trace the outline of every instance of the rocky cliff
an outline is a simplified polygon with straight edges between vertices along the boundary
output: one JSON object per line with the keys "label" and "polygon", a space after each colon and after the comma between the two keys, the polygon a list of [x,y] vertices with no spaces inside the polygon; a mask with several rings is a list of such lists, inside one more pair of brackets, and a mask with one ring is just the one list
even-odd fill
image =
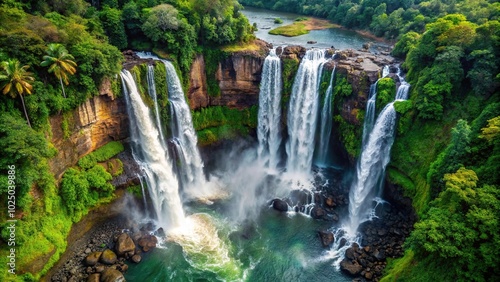
{"label": "rocky cliff", "polygon": [[107,143],[114,140],[122,140],[128,137],[129,133],[129,125],[125,102],[123,98],[114,98],[108,86],[110,83],[104,83],[100,91],[101,94],[90,99],[76,109],[68,113],[55,115],[50,118],[50,122],[52,133],[51,142],[57,148],[58,152],[56,156],[50,160],[50,168],[58,180],[67,168],[75,165],[80,158]]}
{"label": "rocky cliff", "polygon": [[[219,61],[216,72],[207,74],[205,66],[205,58],[201,55],[197,55],[192,65],[189,78],[190,84],[187,95],[190,104],[190,108],[194,110],[204,107],[211,106],[228,106],[234,108],[246,108],[258,104],[259,85],[260,85],[263,64],[266,56],[269,51],[269,45],[262,40],[257,40],[251,43],[258,48],[255,50],[244,50],[232,52],[226,52],[227,56]],[[207,90],[207,79],[213,79],[217,82],[220,92],[216,95],[210,96]]]}

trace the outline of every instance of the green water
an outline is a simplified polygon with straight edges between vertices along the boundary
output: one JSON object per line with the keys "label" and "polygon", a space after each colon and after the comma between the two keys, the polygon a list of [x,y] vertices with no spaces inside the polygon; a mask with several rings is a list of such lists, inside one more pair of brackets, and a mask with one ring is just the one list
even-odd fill
{"label": "green water", "polygon": [[[144,255],[143,260],[140,264],[131,264],[129,269],[125,276],[128,281],[351,281],[351,279],[336,271],[329,261],[323,261],[319,260],[325,250],[322,246],[316,231],[330,227],[331,223],[314,220],[299,214],[287,215],[265,207],[254,223],[243,225],[235,225],[226,220],[217,206],[210,209],[206,207],[198,210],[210,215],[218,231],[218,236],[228,248],[228,253],[231,261],[218,265],[213,265],[213,260],[183,252],[183,248],[179,244],[171,242],[164,244],[163,248],[158,248]],[[211,261],[212,265],[202,265],[206,261]],[[239,271],[234,271],[235,265]]]}

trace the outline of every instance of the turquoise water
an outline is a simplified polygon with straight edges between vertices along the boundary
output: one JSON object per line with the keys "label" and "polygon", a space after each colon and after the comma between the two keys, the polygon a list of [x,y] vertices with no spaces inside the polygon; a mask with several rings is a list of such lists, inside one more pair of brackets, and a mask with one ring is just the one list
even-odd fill
{"label": "turquoise water", "polygon": [[221,211],[220,207],[213,207],[218,212],[203,207],[204,216],[208,213],[218,231],[218,236],[228,250],[230,261],[216,266],[209,258],[211,254],[203,255],[184,252],[182,247],[174,242],[167,242],[164,246],[144,255],[143,260],[140,264],[131,264],[129,269],[125,276],[128,281],[351,281],[351,279],[336,271],[329,261],[320,261],[325,250],[322,246],[316,231],[330,227],[331,223],[315,220],[300,214],[286,214],[264,207],[260,216],[254,223],[235,226],[216,213]]}

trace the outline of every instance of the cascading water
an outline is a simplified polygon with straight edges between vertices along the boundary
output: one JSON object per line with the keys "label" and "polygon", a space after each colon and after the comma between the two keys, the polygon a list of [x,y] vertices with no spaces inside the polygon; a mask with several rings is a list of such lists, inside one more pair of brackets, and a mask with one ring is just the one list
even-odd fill
{"label": "cascading water", "polygon": [[[372,130],[368,133],[366,142],[363,146],[360,158],[357,165],[356,172],[349,196],[349,221],[334,233],[336,238],[329,257],[335,258],[334,264],[338,267],[345,251],[353,242],[359,242],[359,235],[357,231],[360,224],[375,217],[373,202],[380,203],[379,197],[382,189],[383,181],[386,167],[390,160],[390,151],[394,141],[397,116],[394,106],[395,101],[407,100],[410,85],[400,76],[401,83],[396,95],[395,100],[385,106],[377,118]],[[346,244],[342,244],[342,239],[345,239],[350,243]]]}
{"label": "cascading water", "polygon": [[384,66],[382,73],[382,77],[375,82],[375,83],[370,86],[369,97],[366,107],[365,118],[363,128],[363,137],[362,142],[363,148],[366,144],[368,136],[372,130],[374,125],[375,117],[376,105],[377,91],[377,87],[378,83],[381,78],[385,78],[389,73],[389,66]]}
{"label": "cascading water", "polygon": [[123,70],[120,75],[121,77],[126,100],[128,107],[131,129],[132,149],[134,158],[144,171],[147,184],[152,203],[160,226],[169,229],[181,226],[184,219],[184,213],[178,191],[178,182],[171,165],[168,159],[166,147],[162,144],[159,131],[152,117],[150,110],[144,103],[138,91],[137,86],[130,72]]}
{"label": "cascading water", "polygon": [[[206,179],[203,170],[204,165],[197,147],[197,136],[193,126],[191,114],[190,110],[185,98],[181,83],[171,62],[166,60],[162,60],[157,57],[147,53],[136,53],[142,58],[150,58],[161,61],[166,66],[166,77],[169,99],[171,110],[171,126],[173,142],[175,143],[176,155],[179,159],[181,168],[177,170],[180,184],[184,192],[190,197],[207,197],[211,186],[207,185]],[[156,95],[156,91],[154,81],[154,70],[151,65],[147,70],[152,72],[151,76],[148,76],[148,80],[149,92],[155,102],[157,124],[160,124],[160,120]],[[153,77],[151,82],[149,77]]]}
{"label": "cascading water", "polygon": [[172,134],[178,141],[182,149],[182,153],[177,154],[181,159],[181,164],[180,175],[182,186],[185,192],[192,196],[200,194],[206,196],[203,190],[206,186],[206,179],[203,170],[204,165],[197,147],[197,136],[194,129],[190,110],[185,98],[180,81],[176,73],[173,65],[167,61],[163,61],[166,67],[168,92],[171,109]]}
{"label": "cascading water", "polygon": [[258,156],[261,161],[267,164],[268,167],[273,170],[277,168],[280,161],[279,149],[281,144],[282,138],[280,132],[281,106],[281,92],[282,88],[281,73],[281,60],[276,54],[276,49],[272,49],[264,61],[259,98],[258,125],[258,129],[257,134],[259,143],[258,150]]}
{"label": "cascading water", "polygon": [[330,137],[332,130],[332,124],[333,120],[332,115],[332,102],[333,84],[336,66],[335,66],[332,72],[328,88],[327,89],[325,95],[323,107],[321,113],[320,135],[319,138],[319,147],[316,154],[318,164],[325,166],[327,162],[329,149]]}
{"label": "cascading water", "polygon": [[289,139],[286,145],[287,158],[287,172],[290,174],[308,176],[311,169],[314,150],[314,140],[316,127],[318,108],[318,94],[319,82],[321,77],[323,66],[326,61],[324,50],[313,49],[307,51],[301,62],[296,76],[294,82],[289,106],[288,117],[288,129]]}
{"label": "cascading water", "polygon": [[165,139],[165,135],[163,133],[163,127],[160,118],[160,113],[157,98],[156,86],[155,82],[154,73],[154,66],[152,65],[148,65],[147,77],[148,87],[148,93],[153,100],[154,102],[155,111],[155,115],[157,126],[159,132],[160,142],[161,140],[163,146],[166,147]]}
{"label": "cascading water", "polygon": [[[349,212],[350,222],[346,231],[352,235],[356,233],[359,226],[363,221],[367,220],[375,197],[380,194],[386,167],[390,160],[390,152],[394,140],[394,136],[397,114],[395,110],[393,101],[385,106],[379,115],[372,130],[369,135],[367,142],[362,151],[356,172],[355,179],[351,188],[349,198]],[[409,84],[400,76],[401,83],[396,95],[395,101],[407,99],[409,88]]]}

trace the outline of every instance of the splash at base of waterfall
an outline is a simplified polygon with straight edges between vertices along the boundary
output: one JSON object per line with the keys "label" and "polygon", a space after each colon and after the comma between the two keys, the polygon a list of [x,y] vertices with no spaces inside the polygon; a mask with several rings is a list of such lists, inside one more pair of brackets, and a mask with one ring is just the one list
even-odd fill
{"label": "splash at base of waterfall", "polygon": [[182,248],[184,257],[189,264],[193,267],[200,270],[215,273],[221,281],[244,281],[244,273],[241,268],[241,263],[237,260],[231,257],[229,243],[220,238],[218,232],[218,228],[214,219],[207,214],[201,213],[188,216],[184,224],[180,227],[171,230],[168,235],[168,240],[179,244]]}

